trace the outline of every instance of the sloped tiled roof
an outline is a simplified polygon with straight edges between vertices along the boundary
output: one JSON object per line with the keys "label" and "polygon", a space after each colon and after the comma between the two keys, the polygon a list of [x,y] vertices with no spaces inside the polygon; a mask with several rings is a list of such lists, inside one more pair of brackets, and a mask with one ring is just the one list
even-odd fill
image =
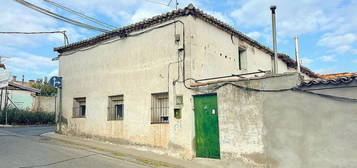
{"label": "sloped tiled roof", "polygon": [[330,79],[333,79],[341,77],[348,77],[357,76],[357,73],[345,72],[341,73],[327,74],[317,75],[320,77],[318,78],[324,79],[328,79],[326,80]]}
{"label": "sloped tiled roof", "polygon": [[333,78],[325,78],[327,79],[319,78],[319,79],[303,81],[301,84],[302,87],[307,87],[321,85],[336,85],[347,84],[352,82],[355,81],[357,82],[357,74],[350,76],[341,76]]}
{"label": "sloped tiled roof", "polygon": [[15,82],[9,81],[9,84],[7,85],[11,86],[22,89],[22,90],[26,90],[32,92],[38,93],[42,92],[38,89],[34,88],[19,84]]}
{"label": "sloped tiled roof", "polygon": [[[212,16],[205,13],[201,10],[196,8],[191,4],[183,9],[174,10],[170,12],[147,19],[143,20],[143,21],[119,28],[106,33],[101,34],[92,38],[73,43],[62,47],[54,48],[54,51],[61,53],[84,47],[87,47],[112,38],[115,37],[126,37],[129,33],[145,29],[149,27],[163,23],[180,17],[190,15],[201,19],[208,23],[209,23],[224,31],[237,37],[241,40],[261,50],[270,55],[274,54],[272,50],[256,41],[247,36],[230,26],[217,19]],[[289,57],[288,55],[279,53],[278,58],[287,63],[288,67],[292,68],[296,68],[296,61]],[[314,72],[307,68],[302,66],[301,71],[311,77],[316,78],[318,77]]]}

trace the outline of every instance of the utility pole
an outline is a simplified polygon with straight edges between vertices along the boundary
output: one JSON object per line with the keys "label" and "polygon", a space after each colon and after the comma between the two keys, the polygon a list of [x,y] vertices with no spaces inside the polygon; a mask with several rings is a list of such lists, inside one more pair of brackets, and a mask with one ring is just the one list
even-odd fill
{"label": "utility pole", "polygon": [[58,126],[59,124],[58,132],[61,133],[62,133],[62,127],[61,129],[62,125],[62,88],[58,88],[59,96],[59,102],[58,107],[59,105],[58,109],[59,107],[58,112],[58,124],[59,122]]}

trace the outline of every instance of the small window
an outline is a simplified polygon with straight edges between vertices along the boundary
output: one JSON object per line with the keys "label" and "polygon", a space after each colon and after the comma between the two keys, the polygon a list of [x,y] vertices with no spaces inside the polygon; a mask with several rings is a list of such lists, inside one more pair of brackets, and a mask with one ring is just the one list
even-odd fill
{"label": "small window", "polygon": [[124,110],[124,106],[123,102],[124,100],[123,95],[120,95],[116,96],[109,96],[108,109],[108,120],[123,120]]}
{"label": "small window", "polygon": [[246,52],[247,53],[245,48],[240,48],[239,46],[238,57],[238,66],[239,70],[247,70],[247,56]]}
{"label": "small window", "polygon": [[151,113],[151,122],[152,124],[165,123],[169,123],[168,110],[168,93],[161,93],[157,94],[152,94],[152,98]]}
{"label": "small window", "polygon": [[73,117],[76,118],[84,118],[86,115],[86,98],[82,98],[84,97],[80,98],[74,98],[73,107]]}

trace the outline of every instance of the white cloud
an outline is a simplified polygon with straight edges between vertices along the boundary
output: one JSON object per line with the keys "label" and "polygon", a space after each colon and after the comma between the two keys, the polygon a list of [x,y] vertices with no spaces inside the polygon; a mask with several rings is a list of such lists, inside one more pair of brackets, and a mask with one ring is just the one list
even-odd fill
{"label": "white cloud", "polygon": [[329,67],[327,68],[323,68],[315,70],[315,72],[316,72],[320,74],[327,74],[336,73],[337,72],[337,68],[335,67]]}
{"label": "white cloud", "polygon": [[[236,21],[235,24],[240,27],[243,27],[251,32],[260,31],[260,38],[267,44],[271,44],[271,12],[269,8],[272,4],[277,6],[277,31],[279,44],[287,44],[287,41],[291,41],[291,37],[297,36],[312,38],[310,39],[319,38],[317,45],[325,48],[325,52],[321,52],[324,54],[343,54],[350,52],[357,55],[357,45],[355,44],[357,40],[357,14],[355,11],[357,7],[357,1],[347,0],[336,0],[327,2],[323,0],[307,0],[297,1],[275,0],[248,0],[239,2],[243,2],[240,6],[231,12],[230,15]],[[316,37],[308,37],[308,34],[312,34]],[[319,34],[323,34],[321,38]]]}
{"label": "white cloud", "polygon": [[335,62],[336,60],[334,56],[326,55],[327,56],[322,56],[318,58],[320,60],[326,62]]}
{"label": "white cloud", "polygon": [[93,17],[100,15],[105,16],[109,18],[113,21],[115,25],[124,24],[128,23],[133,12],[132,8],[134,8],[140,4],[146,2],[142,0],[92,0],[88,1],[84,0],[76,0],[74,1],[70,0],[66,0],[64,1],[58,2],[58,3],[71,8],[77,11]]}
{"label": "white cloud", "polygon": [[[132,14],[130,18],[130,23],[132,23],[137,22],[150,17],[174,10],[174,3],[172,2],[170,7],[165,6],[154,3],[152,3],[149,1],[141,1],[137,6]],[[179,7],[182,8],[186,7],[186,6],[191,3],[195,5],[194,6],[198,7],[202,7],[203,10],[208,13],[226,22],[231,22],[228,18],[221,13],[216,11],[204,10],[205,8],[196,0],[183,0],[179,2]],[[158,0],[153,0],[156,1],[164,3],[168,3],[166,2]]]}
{"label": "white cloud", "polygon": [[331,47],[336,47],[345,45],[349,45],[356,41],[357,40],[357,36],[355,34],[351,33],[348,33],[340,35],[331,34],[327,34],[322,37],[318,42],[319,45]]}
{"label": "white cloud", "polygon": [[228,17],[230,16],[227,16],[220,12],[207,10],[204,10],[204,12],[208,13],[208,14],[213,16],[227,24],[232,25],[233,23],[233,21]]}
{"label": "white cloud", "polygon": [[137,22],[153,16],[158,15],[164,12],[168,9],[168,7],[157,5],[155,4],[145,3],[139,7],[132,16],[130,20],[131,23]]}
{"label": "white cloud", "polygon": [[302,58],[301,60],[303,65],[307,65],[312,63],[313,61],[314,63],[314,59],[308,58]]}
{"label": "white cloud", "polygon": [[261,37],[261,33],[260,33],[256,31],[252,32],[250,32],[246,34],[248,36],[252,38],[253,39],[259,39],[257,38]]}
{"label": "white cloud", "polygon": [[[325,12],[321,7],[325,4],[323,0],[307,1],[296,1],[274,0],[250,0],[245,3],[239,8],[231,12],[231,16],[236,19],[236,24],[240,26],[252,27],[261,28],[271,28],[271,13],[269,7],[273,4],[277,5],[277,25],[278,35],[283,36],[287,36],[292,37],[299,34],[308,33],[317,30],[324,25],[328,23],[332,18],[328,17]],[[331,4],[336,4],[336,2],[332,2]]]}
{"label": "white cloud", "polygon": [[22,51],[15,48],[5,47],[0,47],[0,49],[4,55],[8,56],[9,58],[4,59],[4,62],[8,68],[12,73],[19,74],[24,74],[29,73],[35,75],[40,75],[42,76],[47,75],[46,69],[52,69],[57,67],[57,62],[52,61],[51,58],[43,56],[36,55],[25,52]]}
{"label": "white cloud", "polygon": [[59,73],[58,68],[54,70],[50,73],[49,73],[48,77],[57,76],[58,76]]}
{"label": "white cloud", "polygon": [[338,46],[335,48],[335,52],[339,54],[343,54],[347,52],[352,50],[352,47],[349,45],[341,45],[343,46]]}

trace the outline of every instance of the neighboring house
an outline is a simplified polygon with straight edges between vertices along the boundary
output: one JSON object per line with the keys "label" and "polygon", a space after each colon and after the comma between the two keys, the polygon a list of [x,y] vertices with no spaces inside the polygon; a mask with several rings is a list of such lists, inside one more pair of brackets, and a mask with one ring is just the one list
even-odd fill
{"label": "neighboring house", "polygon": [[22,81],[18,81],[16,80],[16,76],[13,76],[12,80],[8,82],[8,85],[1,90],[3,91],[0,91],[0,95],[2,95],[2,99],[0,99],[1,109],[5,109],[5,104],[7,104],[6,108],[17,108],[22,110],[26,110],[35,112],[37,111],[53,113],[55,112],[56,101],[56,97],[54,96],[41,96],[41,90],[31,87],[32,83],[36,82],[33,80],[29,80],[29,82]]}
{"label": "neighboring house", "polygon": [[40,90],[30,87],[30,83],[21,81],[16,81],[16,77],[15,77],[10,81],[8,82],[8,86],[5,86],[7,87],[1,89],[0,94],[1,94],[0,98],[1,104],[1,109],[4,109],[6,104],[6,108],[16,108],[24,110],[31,110],[35,101],[37,95],[40,94]]}
{"label": "neighboring house", "polygon": [[[158,16],[85,40],[54,49],[59,53],[59,74],[62,78],[62,114],[64,122],[59,125],[58,130],[65,134],[80,135],[119,141],[125,143],[142,145],[159,148],[173,155],[178,155],[186,158],[199,157],[222,158],[240,158],[229,149],[229,145],[220,151],[220,143],[234,143],[235,139],[227,139],[219,134],[218,114],[225,113],[219,109],[224,109],[217,101],[216,91],[203,91],[194,87],[200,81],[209,81],[213,79],[225,79],[230,80],[255,77],[268,76],[272,68],[272,57],[273,53],[270,49],[211,16],[190,5],[184,9],[177,10]],[[296,62],[284,54],[279,54],[278,67],[278,73],[295,72]],[[315,73],[302,66],[302,74],[307,78],[318,78]],[[208,127],[202,125],[203,121],[209,121],[213,123]]]}

